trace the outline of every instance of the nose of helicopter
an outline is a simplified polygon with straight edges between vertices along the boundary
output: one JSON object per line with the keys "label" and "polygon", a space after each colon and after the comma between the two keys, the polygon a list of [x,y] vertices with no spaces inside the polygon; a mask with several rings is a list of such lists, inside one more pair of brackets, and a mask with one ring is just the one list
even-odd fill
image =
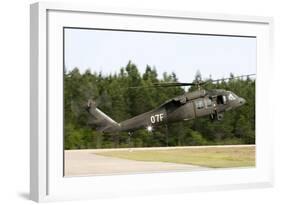
{"label": "nose of helicopter", "polygon": [[244,105],[246,102],[246,100],[245,99],[240,97],[239,100],[240,105]]}

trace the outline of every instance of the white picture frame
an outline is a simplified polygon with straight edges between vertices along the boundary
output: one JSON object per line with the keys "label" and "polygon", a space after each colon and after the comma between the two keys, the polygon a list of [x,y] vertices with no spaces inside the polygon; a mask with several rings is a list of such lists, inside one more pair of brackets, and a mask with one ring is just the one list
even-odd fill
{"label": "white picture frame", "polygon": [[[44,201],[101,198],[108,197],[187,192],[196,191],[261,187],[268,187],[273,185],[273,130],[268,128],[273,115],[266,109],[272,105],[270,101],[261,101],[269,95],[266,89],[271,89],[270,84],[266,87],[262,86],[270,81],[270,70],[272,70],[272,49],[273,39],[272,35],[273,19],[269,17],[248,16],[174,11],[140,10],[128,9],[98,8],[93,5],[39,2],[31,5],[30,16],[30,94],[30,117],[31,121],[30,134],[30,199],[39,202]],[[257,63],[256,106],[256,168],[222,169],[209,171],[187,172],[176,172],[103,176],[81,177],[63,177],[63,141],[62,130],[63,126],[62,105],[62,75],[63,63],[62,40],[62,30],[64,26],[73,27],[92,27],[118,29],[170,31],[210,34],[245,36],[257,36]]]}

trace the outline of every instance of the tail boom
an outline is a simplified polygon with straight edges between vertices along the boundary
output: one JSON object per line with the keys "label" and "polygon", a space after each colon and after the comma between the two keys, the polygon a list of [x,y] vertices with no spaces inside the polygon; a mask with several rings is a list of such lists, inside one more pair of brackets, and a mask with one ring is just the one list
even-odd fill
{"label": "tail boom", "polygon": [[108,116],[96,107],[96,105],[94,101],[89,101],[88,104],[87,110],[92,117],[90,123],[94,128],[95,126],[98,131],[107,132],[121,131],[120,130],[120,125],[115,121]]}

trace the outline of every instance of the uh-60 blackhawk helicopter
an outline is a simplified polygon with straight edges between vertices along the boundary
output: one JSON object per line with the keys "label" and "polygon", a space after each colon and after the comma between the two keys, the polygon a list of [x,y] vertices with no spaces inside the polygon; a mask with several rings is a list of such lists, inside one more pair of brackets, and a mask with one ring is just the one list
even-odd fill
{"label": "uh-60 blackhawk helicopter", "polygon": [[[246,101],[231,91],[219,89],[206,90],[202,89],[202,85],[209,83],[232,79],[234,78],[225,78],[223,79],[202,81],[201,79],[197,79],[192,83],[181,83],[177,82],[169,83],[158,83],[148,87],[162,87],[185,86],[197,86],[198,90],[190,92],[186,92],[182,95],[173,98],[168,100],[156,108],[147,112],[141,114],[134,117],[118,123],[97,108],[95,101],[89,99],[87,106],[87,110],[92,119],[90,124],[98,130],[98,131],[110,133],[122,131],[132,132],[138,129],[146,128],[150,132],[153,128],[163,124],[167,124],[180,121],[185,121],[209,115],[211,120],[222,120],[224,112],[234,109],[243,105]],[[235,78],[248,77],[256,74],[249,74],[251,75],[246,75],[234,77]],[[141,87],[131,87],[131,89],[137,89]]]}

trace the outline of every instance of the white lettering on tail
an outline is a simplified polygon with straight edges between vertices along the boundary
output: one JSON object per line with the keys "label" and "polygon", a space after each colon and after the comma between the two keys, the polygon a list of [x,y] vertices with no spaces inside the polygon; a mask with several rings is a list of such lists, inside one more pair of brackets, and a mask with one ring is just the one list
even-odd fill
{"label": "white lettering on tail", "polygon": [[150,119],[152,124],[156,123],[157,122],[162,122],[164,118],[164,114],[162,113],[158,114],[156,114],[151,116]]}

